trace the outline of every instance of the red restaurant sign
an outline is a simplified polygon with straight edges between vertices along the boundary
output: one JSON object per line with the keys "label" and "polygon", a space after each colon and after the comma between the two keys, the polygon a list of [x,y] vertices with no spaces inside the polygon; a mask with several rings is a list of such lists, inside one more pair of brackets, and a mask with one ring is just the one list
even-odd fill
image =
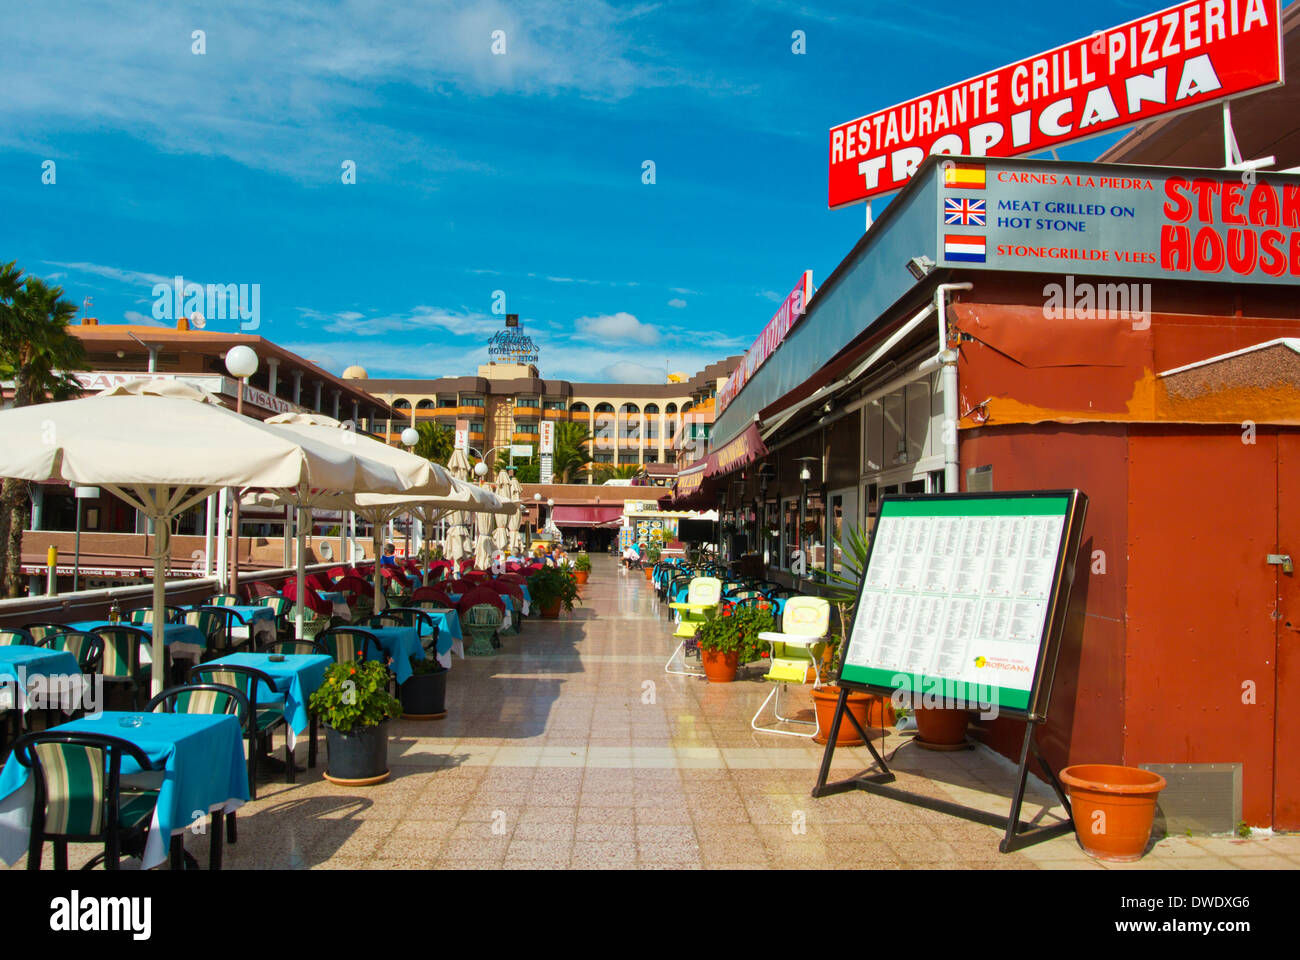
{"label": "red restaurant sign", "polygon": [[1283,82],[1279,0],[1192,0],[830,129],[828,204],[833,209],[901,189],[929,153],[1005,157],[1039,152],[1165,115],[1232,98]]}
{"label": "red restaurant sign", "polygon": [[782,341],[805,312],[812,293],[812,279],[811,270],[807,270],[784,300],[778,310],[720,389],[717,396],[717,412],[720,414]]}

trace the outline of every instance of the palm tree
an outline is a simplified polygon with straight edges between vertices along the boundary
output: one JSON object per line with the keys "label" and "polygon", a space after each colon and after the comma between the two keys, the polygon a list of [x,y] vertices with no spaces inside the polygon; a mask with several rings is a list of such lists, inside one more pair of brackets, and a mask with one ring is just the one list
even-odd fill
{"label": "palm tree", "polygon": [[555,449],[553,459],[553,473],[558,482],[565,483],[571,482],[573,475],[587,465],[591,459],[589,450],[583,445],[595,438],[581,423],[570,421],[557,421],[555,431]]}
{"label": "palm tree", "polygon": [[598,482],[602,482],[612,479],[634,479],[641,473],[643,468],[637,464],[625,464],[617,466],[610,464],[595,467],[595,476]]}
{"label": "palm tree", "polygon": [[[27,276],[25,280],[13,261],[0,267],[0,365],[11,371],[15,384],[13,406],[18,407],[54,400],[64,400],[81,393],[81,386],[70,371],[86,369],[82,342],[68,331],[68,323],[76,313],[76,306],[63,299],[62,287],[50,287],[37,277]],[[6,596],[18,596],[20,592],[21,537],[25,526],[26,482],[6,477],[0,490],[0,552],[4,556],[0,572]]]}
{"label": "palm tree", "polygon": [[415,427],[420,439],[411,451],[416,455],[442,465],[446,464],[454,449],[454,432],[449,428],[435,422],[426,422],[417,423]]}

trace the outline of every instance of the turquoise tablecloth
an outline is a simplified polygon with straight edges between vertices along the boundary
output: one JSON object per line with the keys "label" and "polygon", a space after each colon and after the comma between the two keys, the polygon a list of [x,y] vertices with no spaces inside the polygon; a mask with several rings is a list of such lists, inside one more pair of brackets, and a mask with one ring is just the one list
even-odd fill
{"label": "turquoise tablecloth", "polygon": [[[227,608],[238,614],[244,621],[243,627],[247,630],[251,630],[254,639],[260,642],[275,640],[275,617],[274,612],[270,607],[258,605],[236,605]],[[235,621],[232,628],[237,631],[241,629],[239,622]]]}
{"label": "turquoise tablecloth", "polygon": [[318,654],[285,655],[283,661],[272,661],[267,653],[236,653],[210,661],[206,666],[217,666],[223,664],[243,666],[259,670],[268,675],[276,685],[273,692],[260,685],[256,695],[260,704],[277,702],[283,698],[285,714],[291,733],[289,738],[291,749],[296,743],[296,738],[308,729],[310,718],[308,707],[309,696],[323,683],[326,668],[334,661],[329,656]]}
{"label": "turquoise tablecloth", "polygon": [[[28,645],[0,646],[0,681],[12,680],[13,684],[5,684],[0,694],[0,708],[16,708],[25,713],[30,705],[39,709],[59,705],[61,701],[51,702],[48,695],[60,693],[62,685],[57,689],[46,681],[37,681],[33,685],[33,678],[76,677],[79,681],[82,676],[76,659],[71,653]],[[30,695],[36,693],[45,687],[40,699],[35,703]],[[84,685],[79,683],[71,693],[81,694]],[[16,691],[17,703],[11,702],[12,691]],[[96,704],[88,704],[90,709]]]}
{"label": "turquoise tablecloth", "polygon": [[[142,861],[146,869],[166,861],[171,836],[184,831],[197,817],[215,810],[234,811],[249,798],[243,735],[237,716],[229,715],[185,714],[131,714],[103,711],[54,728],[59,731],[97,733],[127,740],[139,746],[153,762],[164,761],[164,777]],[[11,865],[28,848],[34,791],[29,770],[11,755],[0,775],[0,860]],[[140,768],[131,758],[123,758],[122,775],[138,773]],[[123,727],[119,720],[130,715],[142,718],[141,727]]]}
{"label": "turquoise tablecloth", "polygon": [[422,645],[419,632],[416,627],[362,627],[376,637],[385,655],[392,660],[390,666],[399,684],[413,676],[409,658],[426,659],[426,654]]}
{"label": "turquoise tablecloth", "polygon": [[[193,648],[173,651],[173,657],[183,653],[192,654],[192,658],[197,660],[207,646],[207,637],[199,628],[189,624],[165,623],[164,628],[164,645],[169,648],[178,645],[182,648]],[[116,626],[133,626],[144,631],[152,636],[153,624],[139,625],[126,623],[114,624],[105,620],[99,621],[85,621],[67,624],[74,629],[90,633],[102,628]],[[145,665],[151,663],[150,646],[142,648],[141,663]]]}

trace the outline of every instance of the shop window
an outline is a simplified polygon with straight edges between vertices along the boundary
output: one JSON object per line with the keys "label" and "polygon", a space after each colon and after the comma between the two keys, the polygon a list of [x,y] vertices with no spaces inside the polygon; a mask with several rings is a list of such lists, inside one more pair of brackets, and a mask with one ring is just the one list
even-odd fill
{"label": "shop window", "polygon": [[864,451],[863,472],[868,473],[879,471],[884,468],[884,460],[882,452],[883,434],[883,408],[881,400],[877,399],[868,403],[864,409]]}
{"label": "shop window", "polygon": [[905,385],[904,391],[906,410],[906,458],[908,462],[914,462],[927,455],[927,437],[929,433],[931,414],[931,407],[929,383],[928,378]]}
{"label": "shop window", "polygon": [[907,456],[905,421],[906,410],[902,390],[883,397],[882,401],[883,411],[883,458],[886,464],[892,465],[906,462]]}
{"label": "shop window", "polygon": [[788,499],[783,502],[782,532],[783,536],[782,541],[781,568],[787,570],[791,568],[791,558],[799,543],[799,499]]}

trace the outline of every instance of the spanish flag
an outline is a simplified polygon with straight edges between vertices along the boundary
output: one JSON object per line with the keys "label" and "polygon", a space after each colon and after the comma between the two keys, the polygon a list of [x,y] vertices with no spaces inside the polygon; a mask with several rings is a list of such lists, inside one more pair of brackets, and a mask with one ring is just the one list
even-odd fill
{"label": "spanish flag", "polygon": [[959,189],[986,189],[986,179],[985,168],[983,164],[958,163],[954,162],[944,166],[944,182],[946,188]]}

